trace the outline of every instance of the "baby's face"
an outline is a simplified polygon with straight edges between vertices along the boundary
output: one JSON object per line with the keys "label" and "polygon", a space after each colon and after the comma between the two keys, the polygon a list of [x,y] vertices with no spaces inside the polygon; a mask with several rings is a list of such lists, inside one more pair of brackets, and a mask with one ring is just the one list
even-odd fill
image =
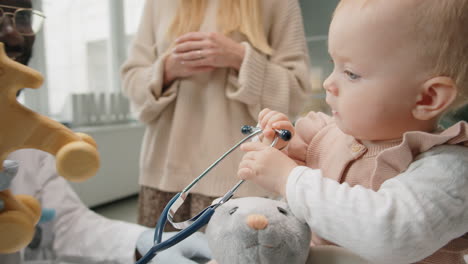
{"label": "baby's face", "polygon": [[417,55],[417,48],[409,26],[413,22],[409,18],[410,12],[405,11],[409,7],[397,2],[408,2],[404,1],[357,0],[349,1],[345,0],[336,12],[330,27],[329,36],[329,52],[334,64],[334,70],[324,83],[327,94],[327,102],[331,107],[337,124],[342,131],[359,139],[366,140],[385,140],[399,138],[405,132],[412,129],[413,118],[412,110],[418,100],[418,92],[421,86],[428,77]]}

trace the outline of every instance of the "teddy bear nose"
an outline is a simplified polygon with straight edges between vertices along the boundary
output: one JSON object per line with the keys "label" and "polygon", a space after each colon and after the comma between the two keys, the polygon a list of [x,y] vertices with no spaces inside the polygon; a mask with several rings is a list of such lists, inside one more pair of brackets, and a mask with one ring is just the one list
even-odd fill
{"label": "teddy bear nose", "polygon": [[264,215],[256,214],[252,214],[247,217],[247,223],[250,228],[257,230],[261,230],[265,229],[268,225],[268,220]]}

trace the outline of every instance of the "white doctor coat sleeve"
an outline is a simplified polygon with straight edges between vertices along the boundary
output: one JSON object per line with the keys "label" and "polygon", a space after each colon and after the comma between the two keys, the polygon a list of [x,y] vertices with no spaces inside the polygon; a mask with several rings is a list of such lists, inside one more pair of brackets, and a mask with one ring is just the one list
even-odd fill
{"label": "white doctor coat sleeve", "polygon": [[40,200],[42,207],[56,210],[56,216],[52,223],[54,236],[53,249],[56,259],[70,263],[85,263],[92,264],[96,263],[121,264],[134,263],[134,256],[137,238],[148,228],[134,224],[108,219],[93,212],[84,205],[65,179],[57,175],[55,167],[55,160],[53,156],[37,150],[23,150],[15,156],[21,160],[20,169],[24,169],[15,180],[15,185],[24,185],[26,190],[33,188],[38,192],[34,196]]}
{"label": "white doctor coat sleeve", "polygon": [[292,211],[297,217],[306,221],[312,230],[322,237],[352,251],[374,263],[413,263],[428,256],[452,240],[465,234],[468,230],[468,148],[459,146],[441,146],[424,153],[410,165],[406,172],[386,181],[377,192],[358,186],[351,187],[345,183],[341,184],[335,181],[322,177],[320,171],[301,166],[294,169],[289,176],[286,193],[287,199]]}

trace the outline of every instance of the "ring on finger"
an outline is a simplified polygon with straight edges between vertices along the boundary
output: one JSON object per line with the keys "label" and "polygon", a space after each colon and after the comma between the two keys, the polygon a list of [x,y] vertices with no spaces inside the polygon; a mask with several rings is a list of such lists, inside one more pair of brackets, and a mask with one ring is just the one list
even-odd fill
{"label": "ring on finger", "polygon": [[200,48],[198,51],[197,49],[198,59],[203,59],[204,58],[202,54],[202,50]]}

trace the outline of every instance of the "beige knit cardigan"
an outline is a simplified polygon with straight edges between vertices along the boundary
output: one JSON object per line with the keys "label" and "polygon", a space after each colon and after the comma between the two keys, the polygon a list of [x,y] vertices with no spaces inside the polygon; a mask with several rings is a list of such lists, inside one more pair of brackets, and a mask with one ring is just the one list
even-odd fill
{"label": "beige knit cardigan", "polygon": [[[140,120],[147,126],[142,145],[139,184],[165,191],[179,192],[224,152],[243,137],[239,129],[244,125],[255,125],[259,111],[266,107],[286,113],[293,118],[300,111],[309,89],[308,77],[309,61],[300,9],[297,0],[263,0],[263,17],[269,43],[273,49],[273,55],[267,56],[252,47],[243,35],[235,34],[231,37],[245,46],[246,52],[239,73],[231,69],[220,68],[210,73],[205,73],[177,80],[169,88],[162,89],[164,61],[171,43],[164,37],[174,16],[178,1],[156,0],[147,0],[144,9],[139,28],[130,50],[129,58],[122,67],[123,91],[130,99]],[[238,165],[243,153],[237,150],[201,181],[192,192],[210,196],[221,196],[238,181],[236,176]],[[216,24],[217,1],[210,1],[200,31],[207,32],[217,31]],[[266,192],[246,182],[236,193],[240,196],[266,196]]]}

